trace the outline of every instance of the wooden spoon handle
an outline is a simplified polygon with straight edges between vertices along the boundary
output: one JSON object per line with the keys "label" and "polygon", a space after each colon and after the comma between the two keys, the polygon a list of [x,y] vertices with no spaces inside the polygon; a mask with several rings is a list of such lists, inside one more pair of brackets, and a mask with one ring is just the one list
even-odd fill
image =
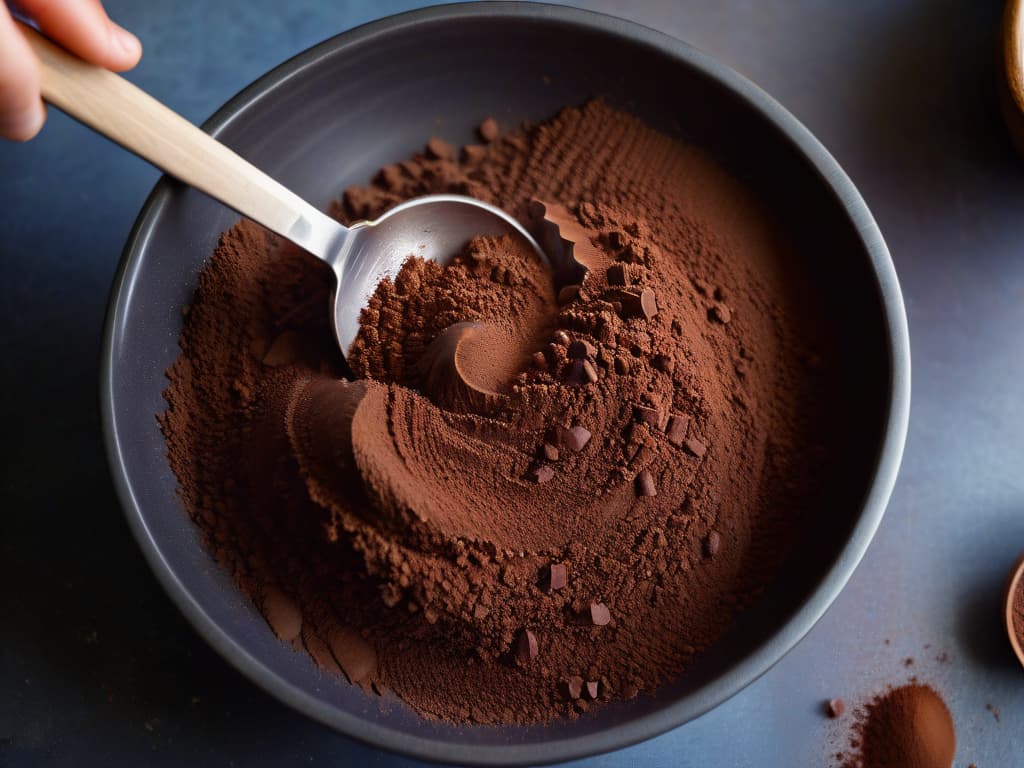
{"label": "wooden spoon handle", "polygon": [[326,243],[320,248],[310,230],[338,230],[338,224],[216,140],[120,76],[78,58],[45,38],[29,26],[17,22],[41,63],[43,99],[171,175],[199,189],[239,212],[323,258]]}

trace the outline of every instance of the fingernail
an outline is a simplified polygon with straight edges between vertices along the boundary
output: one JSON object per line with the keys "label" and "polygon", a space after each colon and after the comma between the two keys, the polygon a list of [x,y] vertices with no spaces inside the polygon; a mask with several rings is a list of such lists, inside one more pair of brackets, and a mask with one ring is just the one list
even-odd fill
{"label": "fingernail", "polygon": [[34,107],[26,111],[11,115],[5,115],[0,123],[0,132],[6,137],[18,141],[27,141],[33,138],[40,131],[45,120],[45,108],[40,100]]}
{"label": "fingernail", "polygon": [[116,41],[120,48],[126,53],[134,57],[141,55],[141,44],[137,37],[132,33],[116,24],[112,24],[113,33]]}

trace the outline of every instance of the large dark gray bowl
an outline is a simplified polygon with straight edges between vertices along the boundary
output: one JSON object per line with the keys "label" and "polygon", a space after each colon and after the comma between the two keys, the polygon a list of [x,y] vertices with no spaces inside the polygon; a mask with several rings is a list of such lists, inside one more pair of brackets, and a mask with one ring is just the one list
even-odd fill
{"label": "large dark gray bowl", "polygon": [[540,727],[456,727],[424,721],[402,706],[383,712],[359,690],[322,675],[308,658],[283,646],[206,552],[178,499],[155,416],[163,407],[164,372],[176,356],[182,306],[190,300],[201,266],[236,215],[200,194],[164,178],[151,194],[129,239],[110,302],[102,370],[102,410],[109,460],[131,526],[161,583],[199,632],[234,665],[273,695],[317,720],[374,745],[427,759],[478,764],[538,763],[581,757],[640,741],[686,722],[725,700],[770,668],[811,628],[844,586],[875,532],[894,482],[904,442],[909,402],[909,346],[901,294],[888,252],[864,201],[832,157],[791,115],[751,83],[697,50],[653,30],[601,15],[545,5],[485,3],[434,8],[386,19],[334,37],[273,70],[229,102],[206,125],[207,130],[311,201],[325,206],[347,184],[366,181],[374,169],[416,151],[432,133],[467,142],[480,118],[493,114],[506,124],[546,118],[562,107],[600,94],[638,114],[655,126],[707,145],[734,171],[769,193],[808,255],[805,269],[835,312],[850,386],[835,421],[847,441],[846,470],[809,531],[816,544],[794,559],[776,586],[694,670],[652,696],[607,707],[579,720]]}

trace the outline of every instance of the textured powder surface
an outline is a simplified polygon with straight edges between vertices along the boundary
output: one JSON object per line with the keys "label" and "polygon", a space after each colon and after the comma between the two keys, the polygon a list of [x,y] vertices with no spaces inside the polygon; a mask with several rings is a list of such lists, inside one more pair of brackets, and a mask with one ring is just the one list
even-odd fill
{"label": "textured powder surface", "polygon": [[649,692],[683,672],[768,585],[797,540],[802,517],[818,507],[816,478],[822,476],[829,436],[817,432],[828,397],[820,335],[827,325],[796,274],[794,257],[763,205],[699,149],[678,143],[599,101],[518,131],[461,150],[432,139],[424,154],[382,169],[370,187],[347,189],[334,214],[346,221],[375,216],[400,200],[430,192],[458,192],[496,204],[543,230],[533,199],[540,198],[575,256],[549,267],[513,238],[477,238],[446,267],[411,259],[372,299],[348,360],[356,379],[348,381],[328,324],[329,271],[246,221],[225,234],[203,273],[187,316],[161,420],[182,500],[214,552],[283,640],[307,652],[324,668],[377,693],[392,692],[425,716],[458,722],[521,723],[576,716],[603,702]]}
{"label": "textured powder surface", "polygon": [[1019,646],[1024,649],[1024,579],[1020,579],[1017,583],[1012,600],[1013,622],[1013,627]]}
{"label": "textured powder surface", "polygon": [[873,700],[859,711],[853,731],[852,754],[843,756],[841,768],[951,768],[955,756],[956,744],[954,725],[949,710],[940,695],[931,687],[917,683],[911,683],[888,691]]}

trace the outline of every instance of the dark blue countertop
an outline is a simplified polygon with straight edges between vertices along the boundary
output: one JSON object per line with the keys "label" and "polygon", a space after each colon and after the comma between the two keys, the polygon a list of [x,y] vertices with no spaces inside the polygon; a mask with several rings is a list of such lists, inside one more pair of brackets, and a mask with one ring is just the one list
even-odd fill
{"label": "dark blue countertop", "polygon": [[[914,379],[910,432],[901,475],[885,520],[863,563],[832,609],[803,642],[761,680],[699,720],[637,747],[578,764],[590,766],[825,766],[845,732],[821,715],[821,700],[839,695],[856,704],[886,685],[916,675],[945,694],[960,736],[956,766],[996,768],[1024,765],[1024,672],[1013,660],[998,621],[1004,575],[1024,546],[1024,163],[1013,155],[1000,123],[994,88],[999,3],[784,0],[701,2],[694,0],[604,1],[578,4],[632,18],[693,43],[756,81],[815,132],[858,184],[890,245],[905,294],[912,341]],[[293,713],[238,675],[198,638],[159,588],[133,542],[113,494],[102,451],[97,406],[97,362],[106,297],[124,240],[158,173],[54,110],[41,136],[26,146],[0,145],[0,315],[5,333],[0,346],[0,510],[0,766],[71,765],[409,765],[408,761],[363,747]],[[109,1],[111,15],[139,34],[147,52],[131,79],[193,121],[201,121],[239,89],[285,58],[350,26],[424,3],[225,0],[132,3]]]}

